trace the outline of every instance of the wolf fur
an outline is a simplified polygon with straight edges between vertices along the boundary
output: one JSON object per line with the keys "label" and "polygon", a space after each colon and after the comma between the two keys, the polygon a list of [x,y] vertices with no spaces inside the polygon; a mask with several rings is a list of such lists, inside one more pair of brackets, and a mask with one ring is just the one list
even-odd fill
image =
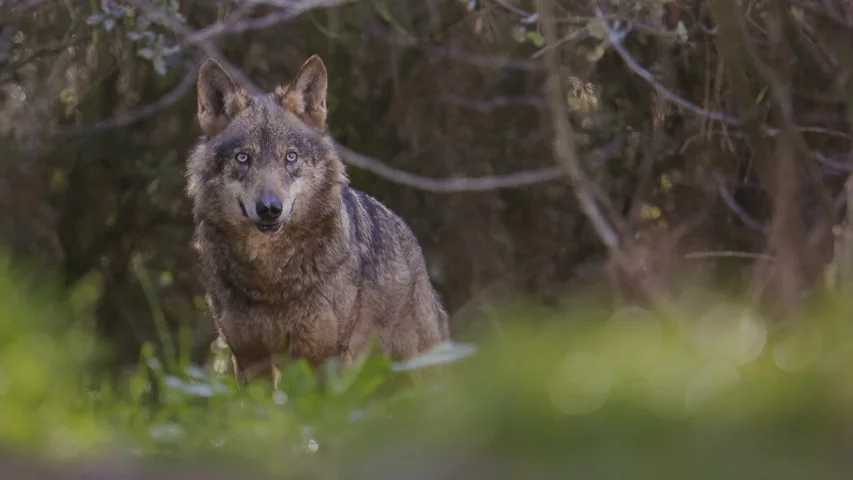
{"label": "wolf fur", "polygon": [[317,55],[308,59],[291,82],[267,94],[253,96],[237,86],[225,70],[210,58],[200,68],[197,86],[198,119],[202,134],[187,161],[187,193],[192,202],[195,228],[194,248],[199,255],[203,282],[215,327],[232,351],[236,376],[241,383],[266,375],[277,378],[276,356],[283,353],[307,359],[314,367],[333,357],[346,366],[364,354],[370,338],[376,334],[379,350],[397,361],[411,358],[449,339],[448,315],[430,281],[419,242],[404,221],[374,198],[349,186],[344,165],[336,151],[326,126],[327,70]]}

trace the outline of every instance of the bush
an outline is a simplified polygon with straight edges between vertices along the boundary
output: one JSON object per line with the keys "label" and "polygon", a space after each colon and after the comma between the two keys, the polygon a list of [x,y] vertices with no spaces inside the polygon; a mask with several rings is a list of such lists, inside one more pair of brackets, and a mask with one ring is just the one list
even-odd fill
{"label": "bush", "polygon": [[806,475],[840,476],[845,464],[844,440],[849,432],[844,420],[851,393],[849,331],[828,308],[805,330],[778,334],[752,313],[734,304],[720,304],[689,322],[667,323],[640,309],[626,310],[601,326],[529,328],[508,326],[500,337],[484,338],[478,355],[447,366],[428,381],[409,384],[389,360],[374,356],[350,376],[331,375],[328,382],[318,382],[302,362],[285,367],[280,391],[273,392],[262,382],[240,390],[230,377],[155,355],[148,345],[138,371],[116,382],[91,375],[90,361],[97,353],[93,337],[78,325],[57,291],[32,288],[5,265],[0,272],[0,440],[8,450],[51,460],[135,459],[159,466],[166,459],[193,463],[192,470],[225,463],[237,471],[265,472],[280,478],[379,478],[558,477],[570,474],[586,478],[700,478],[773,474],[775,478],[800,478]]}

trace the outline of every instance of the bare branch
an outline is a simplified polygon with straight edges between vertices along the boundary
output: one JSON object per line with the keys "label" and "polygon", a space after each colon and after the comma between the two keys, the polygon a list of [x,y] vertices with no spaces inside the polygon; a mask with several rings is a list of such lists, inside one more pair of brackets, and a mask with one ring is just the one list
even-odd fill
{"label": "bare branch", "polygon": [[91,39],[91,35],[85,34],[83,35],[76,35],[70,38],[60,41],[30,49],[27,54],[7,63],[0,62],[0,72],[12,72],[24,66],[48,56],[59,54],[70,47],[79,45]]}
{"label": "bare branch", "polygon": [[732,126],[741,126],[742,122],[738,119],[721,113],[708,110],[677,95],[662,84],[646,69],[641,66],[627,50],[621,42],[630,30],[615,31],[609,26],[605,17],[600,8],[596,7],[595,12],[607,33],[608,42],[620,56],[632,72],[638,75],[647,81],[660,95],[674,103],[703,117],[722,122]]}
{"label": "bare branch", "polygon": [[[431,192],[440,193],[483,191],[507,188],[515,188],[554,180],[561,177],[560,169],[556,167],[510,174],[470,178],[436,179],[418,175],[392,167],[378,160],[355,152],[337,143],[337,148],[345,162],[355,167],[364,169],[393,182]],[[295,16],[316,7],[341,4],[347,1],[321,0],[309,0],[287,10],[267,15],[261,19],[248,22],[240,22],[226,27],[221,24],[196,32],[154,7],[144,0],[129,0],[147,13],[156,21],[177,35],[182,43],[194,43],[207,55],[219,61],[232,77],[246,89],[255,94],[264,93],[240,69],[230,63],[212,43],[212,39],[218,35],[245,30],[251,28],[262,28]]]}
{"label": "bare branch", "polygon": [[[732,126],[739,127],[744,125],[740,119],[719,112],[708,110],[678,95],[670,90],[660,82],[631,55],[625,47],[622,42],[625,37],[630,30],[615,30],[608,24],[602,11],[596,6],[596,15],[601,21],[606,32],[609,44],[620,56],[631,71],[647,81],[652,88],[669,101],[700,116]],[[849,139],[849,134],[819,126],[794,126],[795,131],[820,133]],[[762,124],[761,128],[763,133],[769,136],[778,136],[782,130]]]}
{"label": "bare branch", "polygon": [[53,134],[58,135],[81,135],[90,134],[110,129],[121,128],[153,115],[160,111],[173,105],[186,95],[194,86],[198,69],[195,65],[190,64],[185,75],[179,84],[172,90],[155,101],[142,106],[130,111],[114,116],[91,125],[77,126],[59,129]]}
{"label": "bare branch", "polygon": [[718,192],[720,196],[732,212],[736,214],[744,224],[763,233],[767,234],[767,229],[750,215],[739,205],[726,188],[725,182],[721,175],[718,174],[716,178],[718,185]]}
{"label": "bare branch", "polygon": [[[216,47],[211,40],[196,41],[196,45],[209,57],[214,59],[231,75],[235,82],[245,89],[250,93],[257,95],[264,92],[257,86],[239,69],[228,60]],[[191,28],[187,27],[172,16],[164,12],[160,9],[154,6],[148,0],[127,0],[132,4],[144,11],[152,21],[156,22],[173,32],[181,43],[194,32]]]}
{"label": "bare branch", "polygon": [[264,29],[293,19],[311,10],[318,8],[327,8],[340,6],[355,1],[353,0],[304,0],[300,2],[247,2],[246,6],[263,3],[270,3],[282,9],[275,11],[256,19],[243,19],[241,15],[233,19],[226,19],[186,36],[184,43],[188,45],[202,44],[216,39],[222,36],[242,33],[246,31]]}
{"label": "bare branch", "polygon": [[525,107],[534,108],[544,108],[545,104],[543,100],[537,97],[530,96],[522,97],[513,97],[503,96],[493,97],[487,100],[474,100],[455,95],[448,94],[440,97],[440,99],[448,103],[465,107],[484,113],[488,113],[501,108]]}
{"label": "bare branch", "polygon": [[[555,50],[549,48],[543,56],[547,72],[547,87],[548,101],[555,130],[554,150],[558,162],[569,178],[581,208],[596,232],[609,251],[617,267],[630,277],[634,279],[663,315],[674,318],[677,311],[676,307],[654,273],[645,269],[641,263],[631,255],[636,251],[633,236],[606,197],[596,202],[594,184],[587,176],[578,160],[574,142],[572,128],[562,101],[563,89],[559,75],[560,67]],[[554,44],[558,39],[552,0],[537,0],[537,9],[540,15],[545,45]],[[611,221],[606,218],[599,203],[610,213]]]}
{"label": "bare branch", "polygon": [[524,23],[533,23],[539,19],[539,14],[536,12],[528,12],[518,7],[513,4],[508,0],[495,0],[497,4],[509,11],[514,13],[522,17],[521,22]]}
{"label": "bare branch", "polygon": [[375,27],[367,27],[364,32],[379,40],[396,46],[413,48],[425,52],[428,56],[441,58],[445,58],[481,68],[499,69],[506,68],[525,71],[541,71],[542,67],[538,62],[508,57],[501,55],[478,54],[463,50],[452,45],[444,46],[430,44],[392,34]]}
{"label": "bare branch", "polygon": [[45,0],[20,0],[18,1],[9,2],[11,5],[7,5],[4,1],[0,6],[4,7],[0,11],[7,11],[10,13],[19,13],[33,8],[39,6],[45,2]]}
{"label": "bare branch", "polygon": [[767,254],[735,251],[708,251],[704,252],[692,252],[684,255],[684,259],[697,259],[720,258],[739,258],[757,260],[764,260],[774,262],[777,260],[772,256]]}
{"label": "bare branch", "polygon": [[540,57],[548,50],[556,48],[560,45],[587,37],[589,33],[588,28],[585,26],[565,36],[553,44],[547,45],[537,51],[530,56],[531,59],[535,59]]}
{"label": "bare branch", "polygon": [[[554,167],[508,174],[468,178],[439,179],[422,176],[392,167],[376,159],[355,152],[340,144],[335,144],[343,159],[348,164],[369,171],[381,177],[396,183],[435,193],[450,193],[484,191],[511,188],[517,188],[556,180],[563,177],[563,170],[559,167]],[[622,141],[615,141],[589,154],[608,159],[620,153],[623,145]]]}
{"label": "bare branch", "polygon": [[[554,50],[549,48],[544,55],[547,72],[547,89],[549,104],[556,132],[554,148],[558,162],[573,184],[575,194],[582,209],[607,248],[616,255],[621,255],[621,237],[607,219],[597,204],[588,179],[577,158],[571,126],[562,106],[562,85],[558,75],[559,67]],[[557,40],[556,28],[550,0],[537,0],[537,7],[542,24],[546,45],[553,45]]]}
{"label": "bare branch", "polygon": [[842,162],[834,159],[818,151],[811,150],[810,152],[819,162],[836,171],[841,172],[849,173],[853,173],[853,166],[849,163]]}

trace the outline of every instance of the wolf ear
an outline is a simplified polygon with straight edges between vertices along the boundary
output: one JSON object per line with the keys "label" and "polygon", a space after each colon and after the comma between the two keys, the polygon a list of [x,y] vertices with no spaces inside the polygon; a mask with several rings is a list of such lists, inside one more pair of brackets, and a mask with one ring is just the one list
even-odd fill
{"label": "wolf ear", "polygon": [[245,93],[237,87],[228,73],[213,58],[208,58],[200,68],[197,86],[197,95],[198,103],[197,116],[202,132],[207,136],[212,136],[221,132],[236,115],[246,107],[246,100]]}
{"label": "wolf ear", "polygon": [[323,62],[318,55],[313,55],[304,62],[296,76],[288,86],[279,89],[279,95],[283,106],[301,118],[322,129],[326,123],[327,110],[326,105],[328,80],[327,79],[327,71]]}

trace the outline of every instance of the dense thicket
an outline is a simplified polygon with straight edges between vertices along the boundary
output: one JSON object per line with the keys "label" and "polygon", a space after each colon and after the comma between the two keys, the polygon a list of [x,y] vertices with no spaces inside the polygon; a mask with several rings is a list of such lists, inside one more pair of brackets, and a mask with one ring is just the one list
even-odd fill
{"label": "dense thicket", "polygon": [[[350,167],[352,182],[399,212],[413,227],[425,249],[434,281],[457,319],[456,331],[473,322],[488,300],[519,293],[550,304],[599,284],[624,299],[659,301],[658,293],[678,294],[701,279],[753,288],[757,298],[783,312],[793,311],[833,258],[836,226],[844,210],[842,187],[851,165],[849,105],[853,95],[853,5],[840,0],[540,1],[495,0],[249,1],[170,0],[78,1],[9,0],[0,2],[0,236],[18,257],[60,272],[81,309],[91,309],[98,331],[110,340],[122,361],[135,362],[142,342],[155,339],[157,312],[162,311],[169,327],[190,326],[199,359],[207,350],[213,334],[202,305],[190,240],[191,224],[183,177],[184,158],[198,131],[195,116],[195,71],[202,57],[217,56],[243,84],[268,89],[288,80],[307,56],[320,53],[330,71],[330,123],[335,138],[348,148],[393,168],[436,179],[504,175],[535,170],[544,181],[506,188],[479,188],[485,183],[447,182],[389,174],[361,156],[347,158],[369,168]],[[748,275],[728,276],[729,269],[710,269],[720,257],[747,268]],[[559,88],[547,88],[549,76],[560,81]],[[513,176],[500,182],[523,183],[524,177]],[[578,203],[578,193],[589,192],[589,201]]]}

